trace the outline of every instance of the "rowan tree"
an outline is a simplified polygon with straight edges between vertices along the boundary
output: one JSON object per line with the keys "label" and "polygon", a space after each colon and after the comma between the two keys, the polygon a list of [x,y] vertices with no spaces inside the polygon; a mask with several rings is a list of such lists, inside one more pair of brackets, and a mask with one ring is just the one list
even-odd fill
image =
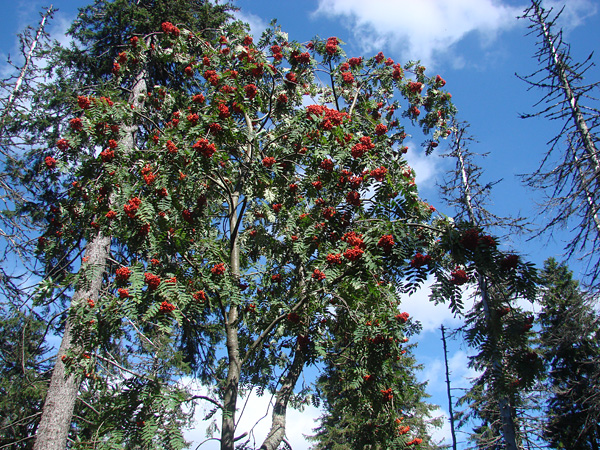
{"label": "rowan tree", "polygon": [[[70,304],[74,344],[59,354],[72,373],[80,373],[95,382],[116,385],[103,374],[113,373],[117,365],[101,352],[123,339],[136,352],[119,355],[118,365],[136,374],[130,382],[122,381],[122,394],[153,391],[132,406],[129,427],[116,423],[97,439],[141,440],[148,445],[160,435],[155,413],[165,410],[165,390],[176,404],[189,400],[175,385],[167,363],[180,346],[182,358],[196,363],[199,378],[210,385],[209,401],[222,411],[221,447],[234,447],[236,406],[240,389],[257,386],[275,393],[272,430],[261,447],[277,448],[285,433],[285,410],[304,365],[327,358],[333,338],[329,328],[344,312],[363,325],[367,316],[380,323],[396,323],[389,337],[394,341],[403,334],[394,299],[397,286],[414,289],[409,261],[419,243],[432,240],[433,232],[425,227],[433,211],[418,198],[413,173],[402,158],[403,129],[395,113],[400,108],[405,119],[418,121],[426,131],[442,126],[453,109],[437,78],[427,78],[421,66],[401,66],[378,55],[372,59],[344,58],[336,37],[305,45],[290,43],[283,33],[272,29],[257,45],[234,23],[215,39],[206,39],[166,21],[155,43],[135,39],[113,67],[115,84],[134,77],[145,63],[156,60],[179,70],[191,80],[184,92],[162,85],[123,96],[114,90],[77,98],[81,113],[69,120],[71,130],[61,135],[55,152],[44,159],[48,176],[60,178],[76,163],[76,175],[68,197],[54,206],[60,229],[49,229],[43,240],[46,259],[65,248],[75,248],[81,232],[87,242],[110,234],[113,264],[106,268],[107,284],[98,298],[78,298]],[[383,370],[372,401],[385,411],[402,396],[390,382],[391,373]],[[103,264],[90,258],[75,277],[67,275],[68,283],[84,287],[104,271]],[[382,423],[398,443],[417,442],[418,436],[396,434],[395,416]],[[133,146],[126,128],[140,127]],[[397,345],[390,345],[388,359],[401,355]],[[327,84],[316,82],[315,76],[326,76]],[[393,96],[401,93],[406,99],[403,105]],[[95,156],[91,150],[99,146],[104,149]],[[341,301],[337,312],[329,305]],[[385,308],[381,296],[391,298]],[[141,364],[146,354],[152,363]]]}
{"label": "rowan tree", "polygon": [[[181,427],[186,420],[184,405],[207,401],[221,415],[220,440],[222,449],[256,447],[251,435],[236,429],[239,396],[254,388],[274,394],[271,430],[259,448],[277,449],[284,438],[287,405],[308,401],[295,387],[306,365],[352,359],[344,389],[360,383],[362,403],[379,435],[376,446],[401,448],[420,444],[423,438],[401,423],[404,405],[411,414],[423,388],[412,384],[409,370],[397,367],[403,356],[407,317],[398,308],[399,295],[413,292],[429,273],[437,274],[439,295],[457,307],[458,292],[470,275],[462,268],[476,254],[464,253],[456,243],[463,234],[419,198],[412,170],[403,158],[406,123],[413,122],[437,138],[447,135],[447,122],[454,110],[440,76],[429,77],[418,63],[401,66],[380,53],[371,58],[346,58],[336,37],[301,44],[292,41],[277,28],[270,28],[256,44],[240,23],[231,23],[215,33],[204,34],[183,24],[164,23],[150,37],[133,35],[112,64],[110,81],[69,100],[76,113],[67,119],[54,148],[45,154],[41,168],[52,184],[69,183],[50,209],[50,226],[40,241],[44,260],[62,269],[61,277],[43,285],[46,299],[75,287],[57,367],[66,366],[67,378],[55,370],[59,381],[85,379],[83,386],[98,398],[86,425],[92,434],[72,437],[78,447],[132,446],[182,448]],[[491,248],[483,253],[488,268],[519,292],[531,285],[525,265],[503,273],[499,265],[505,256]],[[146,67],[167,67],[187,82],[182,86],[168,82],[148,85]],[[191,373],[207,387],[207,395],[192,396],[181,387],[181,376]],[[74,266],[56,263],[69,254]],[[399,374],[407,377],[404,387],[397,383]],[[364,377],[374,375],[370,386]]]}

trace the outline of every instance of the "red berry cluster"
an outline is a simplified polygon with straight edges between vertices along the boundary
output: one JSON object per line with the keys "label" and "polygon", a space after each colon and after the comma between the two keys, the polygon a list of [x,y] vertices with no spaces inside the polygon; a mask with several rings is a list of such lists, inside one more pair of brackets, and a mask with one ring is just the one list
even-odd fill
{"label": "red berry cluster", "polygon": [[346,250],[344,253],[344,257],[348,259],[350,261],[355,261],[361,258],[364,252],[362,249],[357,246],[356,246]]}
{"label": "red berry cluster", "polygon": [[391,401],[393,399],[393,395],[392,388],[388,388],[388,389],[380,391],[382,395],[382,400],[385,402]]}
{"label": "red berry cluster", "polygon": [[316,281],[321,281],[325,279],[326,277],[326,275],[318,269],[316,269],[313,271],[312,278],[318,280]]}
{"label": "red berry cluster", "polygon": [[392,249],[392,248],[395,244],[395,242],[392,235],[383,235],[379,240],[377,244],[378,247],[382,248],[385,253],[390,253]]}
{"label": "red berry cluster", "polygon": [[57,163],[57,162],[53,157],[49,156],[47,156],[44,161],[45,164],[47,168],[51,170],[55,168]]}
{"label": "red berry cluster", "polygon": [[458,285],[462,285],[468,282],[469,278],[469,277],[465,271],[461,269],[457,269],[452,272],[451,273],[451,278],[450,282],[453,284]]}
{"label": "red berry cluster", "polygon": [[209,158],[213,156],[216,151],[216,148],[214,144],[210,144],[207,139],[199,139],[196,143],[191,146],[198,152],[201,153],[204,157]]}
{"label": "red berry cluster", "polygon": [[365,248],[365,246],[364,242],[362,238],[362,234],[357,234],[356,232],[352,231],[344,234],[341,239],[343,241],[354,247]]}
{"label": "red berry cluster", "polygon": [[156,176],[153,172],[153,171],[152,167],[148,164],[147,164],[142,168],[141,172],[143,177],[146,184],[149,185],[153,183],[156,177]]}
{"label": "red berry cluster", "polygon": [[161,281],[160,277],[151,273],[146,272],[145,275],[145,281],[148,286],[150,290],[156,290],[159,286]]}
{"label": "red berry cluster", "polygon": [[407,312],[402,312],[404,313],[397,314],[395,317],[395,319],[401,323],[405,323],[408,321],[409,315]]}
{"label": "red berry cluster", "polygon": [[326,258],[327,262],[330,264],[341,264],[342,262],[342,255],[340,254],[328,254]]}
{"label": "red berry cluster", "polygon": [[266,157],[262,160],[262,164],[267,168],[271,168],[276,162],[276,159],[273,157]]}
{"label": "red berry cluster", "polygon": [[431,261],[431,256],[429,255],[424,255],[420,253],[417,253],[413,258],[410,263],[410,266],[414,268],[419,268],[430,263]]}
{"label": "red berry cluster", "polygon": [[175,37],[179,36],[180,34],[180,30],[170,22],[164,22],[160,25],[164,33],[169,34]]}
{"label": "red berry cluster", "polygon": [[119,282],[123,282],[127,281],[132,273],[132,271],[127,267],[121,267],[116,270],[116,281]]}
{"label": "red berry cluster", "polygon": [[206,293],[202,290],[200,290],[193,294],[193,298],[198,301],[206,301],[207,299]]}
{"label": "red berry cluster", "polygon": [[163,301],[159,309],[159,312],[164,313],[169,313],[176,309],[176,307],[172,304],[166,301]]}
{"label": "red berry cluster", "polygon": [[138,209],[141,204],[141,200],[137,197],[133,197],[132,199],[128,200],[128,202],[123,206],[124,211],[129,218],[135,218]]}
{"label": "red berry cluster", "polygon": [[339,40],[335,37],[329,37],[326,42],[325,51],[326,49],[327,54],[332,56],[338,53],[339,49],[338,44],[339,46]]}
{"label": "red berry cluster", "polygon": [[500,261],[500,265],[502,269],[507,270],[513,270],[517,268],[519,261],[519,256],[514,254],[510,254],[512,255],[507,255],[504,259]]}
{"label": "red berry cluster", "polygon": [[352,147],[351,152],[352,157],[356,159],[363,157],[367,152],[376,146],[371,142],[371,138],[369,136],[365,136],[360,138],[358,143]]}
{"label": "red berry cluster", "polygon": [[225,273],[226,269],[224,264],[223,263],[219,263],[217,264],[211,268],[211,273],[215,275],[222,275]]}

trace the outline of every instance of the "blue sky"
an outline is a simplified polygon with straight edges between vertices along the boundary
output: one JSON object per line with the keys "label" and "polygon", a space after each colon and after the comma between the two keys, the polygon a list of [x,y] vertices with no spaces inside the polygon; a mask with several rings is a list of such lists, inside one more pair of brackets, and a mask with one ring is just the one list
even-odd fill
{"label": "blue sky", "polygon": [[[477,142],[470,147],[475,153],[489,153],[488,157],[477,162],[484,168],[483,181],[503,180],[493,189],[491,211],[502,216],[523,216],[537,224],[543,224],[544,219],[535,206],[541,195],[522,186],[516,175],[530,173],[536,169],[547,148],[546,144],[563,126],[559,123],[548,123],[542,119],[520,120],[519,113],[534,112],[533,105],[543,96],[541,91],[528,91],[526,84],[514,75],[528,75],[538,68],[535,58],[535,36],[526,36],[528,21],[515,19],[529,3],[525,0],[305,0],[295,2],[264,0],[238,0],[234,3],[241,8],[239,17],[251,23],[254,32],[258,33],[275,18],[292,40],[307,42],[317,35],[323,37],[336,36],[346,43],[345,50],[348,56],[373,56],[379,51],[399,62],[419,58],[430,73],[442,75],[459,111],[458,118],[471,124],[470,130]],[[442,375],[442,353],[439,330],[441,324],[452,327],[460,323],[443,307],[434,308],[427,300],[427,292],[423,291],[406,301],[405,306],[412,316],[422,320],[424,327],[418,351],[419,359],[426,365],[422,376],[430,380],[431,402],[444,405],[446,401]],[[574,59],[579,62],[589,55],[600,40],[600,2],[596,0],[545,1],[545,7],[553,6],[558,9],[567,3],[561,22]],[[16,33],[27,25],[37,26],[38,13],[45,4],[37,0],[5,2],[0,20],[0,59],[5,60],[8,53],[17,54]],[[416,140],[408,162],[417,170],[417,182],[423,196],[441,211],[451,213],[438,199],[436,183],[440,183],[449,162],[434,154],[425,158]],[[557,233],[553,239],[526,240],[530,236],[510,235],[507,243],[539,266],[549,256],[561,257],[563,234]],[[49,28],[54,38],[63,41],[66,27],[76,15],[76,8],[87,4],[86,0],[56,0],[54,4],[59,10]],[[466,349],[457,341],[452,346],[453,379],[457,387],[469,372],[466,368]],[[310,421],[316,412],[310,410],[303,417],[297,416],[290,421],[299,431],[310,432]],[[600,80],[600,70],[596,68],[588,73],[589,81]],[[295,450],[308,447],[295,438]],[[577,272],[582,266],[574,261],[570,265]]]}

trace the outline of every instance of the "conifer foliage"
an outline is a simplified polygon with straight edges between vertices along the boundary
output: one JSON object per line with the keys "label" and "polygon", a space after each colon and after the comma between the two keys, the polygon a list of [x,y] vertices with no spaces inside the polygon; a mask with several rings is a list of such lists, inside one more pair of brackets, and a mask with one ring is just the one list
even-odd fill
{"label": "conifer foliage", "polygon": [[600,418],[599,400],[600,349],[598,342],[600,331],[600,320],[591,299],[579,287],[577,281],[572,279],[572,274],[564,264],[559,264],[553,259],[548,259],[541,274],[541,283],[543,287],[541,302],[543,309],[539,316],[541,328],[540,337],[540,347],[547,365],[548,374],[546,387],[550,393],[548,400],[544,430],[544,439],[554,448],[598,449],[600,444],[600,432],[598,425]]}
{"label": "conifer foliage", "polygon": [[[465,314],[464,338],[476,353],[469,359],[469,366],[481,373],[474,381],[473,386],[459,400],[459,404],[467,404],[468,408],[459,414],[463,426],[468,419],[481,420],[470,437],[480,448],[503,448],[516,450],[523,439],[517,417],[518,410],[523,403],[521,394],[531,386],[540,367],[537,354],[530,349],[530,341],[532,337],[533,317],[515,305],[516,301],[520,296],[532,301],[536,298],[533,286],[521,282],[535,277],[532,265],[524,262],[517,254],[498,255],[497,251],[498,239],[483,231],[495,227],[510,227],[518,230],[522,223],[519,219],[498,217],[487,209],[492,183],[483,184],[481,180],[482,170],[475,163],[475,155],[467,146],[474,140],[467,133],[467,124],[455,123],[451,152],[444,156],[454,158],[456,165],[449,173],[449,179],[442,190],[445,200],[456,209],[455,219],[461,223],[462,233],[456,242],[457,248],[453,250],[470,261],[464,265],[472,272],[471,278],[476,282],[475,301],[472,309]],[[462,272],[460,277],[455,277],[457,281],[464,279]]]}

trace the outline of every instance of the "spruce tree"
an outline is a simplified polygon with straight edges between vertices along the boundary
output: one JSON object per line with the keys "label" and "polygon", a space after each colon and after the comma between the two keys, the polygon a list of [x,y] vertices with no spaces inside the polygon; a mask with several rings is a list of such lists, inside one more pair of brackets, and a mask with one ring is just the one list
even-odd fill
{"label": "spruce tree", "polygon": [[541,328],[540,335],[540,346],[548,371],[546,386],[550,394],[548,398],[543,438],[550,444],[551,448],[572,448],[596,450],[600,447],[600,406],[600,385],[598,376],[600,372],[600,318],[594,307],[594,299],[581,290],[568,267],[551,258],[546,261],[541,276],[542,294],[540,300],[542,308],[539,318]]}

